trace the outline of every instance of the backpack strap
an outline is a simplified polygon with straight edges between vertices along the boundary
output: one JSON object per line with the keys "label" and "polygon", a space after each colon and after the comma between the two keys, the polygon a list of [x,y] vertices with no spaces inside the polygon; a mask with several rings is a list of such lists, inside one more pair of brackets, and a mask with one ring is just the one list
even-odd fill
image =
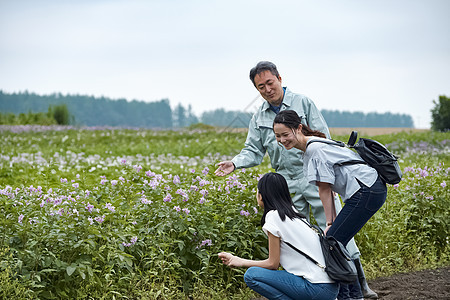
{"label": "backpack strap", "polygon": [[345,147],[345,143],[341,141],[337,141],[328,139],[319,140],[317,139],[312,139],[307,142],[306,147],[310,144],[314,142],[326,143],[327,144],[343,147]]}
{"label": "backpack strap", "polygon": [[[342,147],[346,147],[346,145],[344,142],[340,141],[325,139],[321,140],[317,139],[312,139],[314,140],[309,140],[306,145],[307,148],[308,146],[308,145],[314,142],[318,142],[328,144],[337,146]],[[347,161],[340,163],[336,163],[337,166],[351,165],[354,164],[367,164],[365,161],[361,160],[349,160],[351,161]]]}
{"label": "backpack strap", "polygon": [[323,269],[325,269],[325,266],[322,265],[310,256],[297,248],[288,242],[286,241],[284,241],[285,243],[293,249],[307,258],[319,267]]}
{"label": "backpack strap", "polygon": [[[307,258],[319,267],[323,269],[325,269],[325,266],[320,264],[320,263],[310,256],[294,246],[288,242],[286,241],[284,241],[285,243],[293,249]],[[316,228],[312,226],[306,221],[302,219],[304,218],[300,218],[301,222],[302,221],[312,229],[312,230],[317,231],[317,229],[314,229]],[[320,232],[316,232],[319,234],[320,234]]]}

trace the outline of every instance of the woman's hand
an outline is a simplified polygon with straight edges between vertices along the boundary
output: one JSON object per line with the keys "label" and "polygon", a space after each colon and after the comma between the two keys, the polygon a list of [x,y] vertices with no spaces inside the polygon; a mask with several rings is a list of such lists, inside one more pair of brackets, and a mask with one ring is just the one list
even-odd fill
{"label": "woman's hand", "polygon": [[226,252],[222,252],[218,254],[219,258],[222,260],[222,263],[230,267],[242,267],[243,265],[242,259],[239,257],[238,257]]}
{"label": "woman's hand", "polygon": [[329,225],[325,228],[324,233],[325,237],[327,233],[327,232],[331,227],[333,225]]}

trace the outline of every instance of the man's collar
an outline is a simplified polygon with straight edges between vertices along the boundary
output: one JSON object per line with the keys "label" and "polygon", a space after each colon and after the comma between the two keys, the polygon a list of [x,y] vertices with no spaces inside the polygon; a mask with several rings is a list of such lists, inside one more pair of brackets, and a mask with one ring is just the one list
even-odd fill
{"label": "man's collar", "polygon": [[[281,104],[282,105],[284,104],[285,106],[290,107],[292,103],[292,96],[290,90],[286,87],[284,87],[284,93],[283,100]],[[270,109],[270,105],[268,101],[266,100],[265,100],[262,107],[262,110],[265,110]]]}

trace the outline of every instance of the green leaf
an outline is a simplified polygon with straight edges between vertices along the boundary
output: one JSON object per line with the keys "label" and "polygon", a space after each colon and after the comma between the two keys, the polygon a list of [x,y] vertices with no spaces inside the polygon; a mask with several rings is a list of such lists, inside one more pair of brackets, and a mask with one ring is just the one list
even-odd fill
{"label": "green leaf", "polygon": [[76,268],[76,266],[71,266],[73,265],[69,266],[66,268],[67,275],[68,274],[70,276],[75,272]]}

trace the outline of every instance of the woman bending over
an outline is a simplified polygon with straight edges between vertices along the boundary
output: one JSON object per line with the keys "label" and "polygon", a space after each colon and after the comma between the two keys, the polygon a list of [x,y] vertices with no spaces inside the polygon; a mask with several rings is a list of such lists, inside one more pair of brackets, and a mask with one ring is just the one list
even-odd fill
{"label": "woman bending over", "polygon": [[[324,231],[328,236],[333,236],[345,246],[349,241],[383,205],[387,196],[387,188],[375,169],[366,164],[358,154],[347,148],[314,141],[326,140],[323,133],[311,130],[307,125],[301,124],[301,119],[295,111],[286,110],[281,112],[275,117],[273,127],[277,141],[287,149],[296,148],[303,151],[304,169],[304,175],[311,184],[316,184],[319,189],[319,195],[325,211],[327,226]],[[337,216],[335,212],[333,191],[340,195],[345,204]],[[351,160],[360,160],[362,164],[354,164],[340,165]]]}

